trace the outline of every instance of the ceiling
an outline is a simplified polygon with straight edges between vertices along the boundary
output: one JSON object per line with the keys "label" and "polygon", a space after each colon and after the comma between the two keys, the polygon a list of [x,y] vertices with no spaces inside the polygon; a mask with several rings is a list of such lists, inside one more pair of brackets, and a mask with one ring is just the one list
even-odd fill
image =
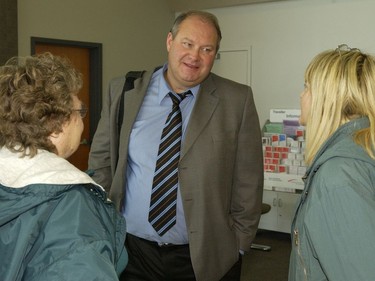
{"label": "ceiling", "polygon": [[225,7],[250,4],[258,3],[271,2],[286,1],[284,0],[167,0],[168,5],[170,6],[173,11],[178,12],[195,9],[195,10],[204,9],[208,9]]}

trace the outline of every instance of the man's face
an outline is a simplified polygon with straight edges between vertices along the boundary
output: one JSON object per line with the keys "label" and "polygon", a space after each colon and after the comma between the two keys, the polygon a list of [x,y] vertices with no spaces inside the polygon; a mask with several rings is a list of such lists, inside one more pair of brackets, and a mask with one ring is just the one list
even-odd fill
{"label": "man's face", "polygon": [[168,69],[166,79],[174,91],[178,93],[186,91],[186,89],[190,88],[199,84],[208,76],[212,68],[217,50],[218,36],[215,28],[212,24],[202,21],[199,17],[191,16],[183,21],[175,38],[172,38],[172,34],[170,32],[167,37],[168,63]]}

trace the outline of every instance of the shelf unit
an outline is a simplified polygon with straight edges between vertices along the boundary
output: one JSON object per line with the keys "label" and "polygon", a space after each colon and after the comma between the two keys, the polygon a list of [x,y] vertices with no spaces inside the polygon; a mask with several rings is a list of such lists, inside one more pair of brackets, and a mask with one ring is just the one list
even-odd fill
{"label": "shelf unit", "polygon": [[298,199],[303,188],[302,176],[279,173],[268,173],[266,172],[264,176],[264,184],[263,203],[269,204],[271,206],[271,210],[267,213],[262,215],[259,226],[260,229],[270,230],[287,233],[290,233],[292,218],[293,220],[295,206]]}

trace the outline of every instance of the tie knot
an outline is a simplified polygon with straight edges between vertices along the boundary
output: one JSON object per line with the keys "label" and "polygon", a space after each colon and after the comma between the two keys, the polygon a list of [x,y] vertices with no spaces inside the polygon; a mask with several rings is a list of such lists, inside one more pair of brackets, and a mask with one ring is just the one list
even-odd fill
{"label": "tie knot", "polygon": [[178,105],[179,105],[182,100],[187,96],[191,94],[190,90],[183,93],[179,94],[175,94],[171,92],[169,92],[169,95],[173,102],[173,104]]}

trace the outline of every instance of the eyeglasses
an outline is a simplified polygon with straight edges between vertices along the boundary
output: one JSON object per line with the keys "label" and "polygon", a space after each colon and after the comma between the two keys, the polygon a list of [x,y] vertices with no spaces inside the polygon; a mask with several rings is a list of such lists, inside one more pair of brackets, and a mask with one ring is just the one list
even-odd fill
{"label": "eyeglasses", "polygon": [[78,111],[80,115],[81,118],[84,118],[87,114],[88,110],[87,106],[83,103],[81,103],[81,109],[73,109],[73,111]]}
{"label": "eyeglasses", "polygon": [[342,53],[340,52],[347,52],[352,51],[357,52],[361,52],[360,49],[356,48],[351,48],[346,44],[341,44],[334,50],[338,52],[341,57]]}

